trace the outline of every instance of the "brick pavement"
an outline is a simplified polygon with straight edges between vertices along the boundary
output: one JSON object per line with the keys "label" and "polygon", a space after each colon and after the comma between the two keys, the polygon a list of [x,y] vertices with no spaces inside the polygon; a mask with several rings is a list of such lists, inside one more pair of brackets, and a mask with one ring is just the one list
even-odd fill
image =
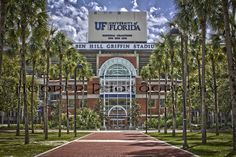
{"label": "brick pavement", "polygon": [[193,157],[194,155],[190,153],[177,148],[170,145],[162,141],[157,140],[151,137],[139,132],[96,132],[98,133],[93,133],[83,138],[76,140],[57,149],[55,149],[44,154],[40,155],[40,157]]}

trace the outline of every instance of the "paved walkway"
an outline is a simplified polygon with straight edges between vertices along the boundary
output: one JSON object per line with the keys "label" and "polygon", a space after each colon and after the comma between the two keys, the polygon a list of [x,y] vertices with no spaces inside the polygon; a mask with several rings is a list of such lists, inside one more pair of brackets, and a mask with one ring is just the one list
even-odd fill
{"label": "paved walkway", "polygon": [[177,148],[166,143],[162,141],[157,140],[151,137],[139,132],[99,132],[95,133],[92,133],[80,139],[74,141],[70,143],[41,155],[40,157],[193,157],[194,155],[190,153]]}

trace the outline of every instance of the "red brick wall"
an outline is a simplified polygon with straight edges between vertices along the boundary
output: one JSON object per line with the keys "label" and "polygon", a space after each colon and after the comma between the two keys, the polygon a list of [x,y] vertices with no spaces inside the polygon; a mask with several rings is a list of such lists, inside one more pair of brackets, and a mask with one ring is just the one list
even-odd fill
{"label": "red brick wall", "polygon": [[99,90],[100,86],[99,85],[100,81],[99,83],[99,78],[92,78],[92,79],[88,81],[88,89],[87,87],[88,91],[88,94],[99,94]]}

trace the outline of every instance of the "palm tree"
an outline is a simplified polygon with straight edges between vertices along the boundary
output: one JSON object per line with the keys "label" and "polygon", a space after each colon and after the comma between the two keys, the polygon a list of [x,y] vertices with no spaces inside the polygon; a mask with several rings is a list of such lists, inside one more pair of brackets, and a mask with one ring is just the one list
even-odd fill
{"label": "palm tree", "polygon": [[46,9],[46,5],[45,1],[41,0],[42,1],[36,1],[32,2],[31,0],[22,1],[18,0],[16,0],[17,6],[18,6],[16,11],[17,15],[19,12],[19,27],[21,34],[20,33],[21,45],[21,60],[22,76],[23,96],[24,112],[25,132],[25,144],[28,144],[29,142],[29,130],[28,123],[29,125],[28,115],[27,92],[26,81],[26,55],[27,51],[26,46],[27,45],[26,40],[28,38],[29,34],[27,33],[29,29],[29,27],[34,28],[34,22],[38,14],[44,13]]}
{"label": "palm tree", "polygon": [[46,79],[45,76],[45,72],[44,75],[44,89],[45,87],[44,96],[44,108],[43,106],[44,110],[44,128],[45,140],[49,139],[48,138],[48,94],[49,96],[48,92],[49,92],[46,87],[50,86],[49,85],[49,77],[50,61],[50,47],[51,42],[50,35],[48,35],[48,37],[45,42],[45,49],[42,51],[44,51],[44,55],[46,55]]}
{"label": "palm tree", "polygon": [[65,83],[66,99],[66,109],[67,125],[67,134],[69,134],[69,104],[68,87],[68,80],[71,74],[72,75],[73,75],[73,71],[72,71],[73,69],[76,65],[78,61],[78,59],[79,61],[81,57],[80,55],[75,48],[72,47],[66,51],[66,56],[62,59],[64,59],[63,63],[63,67],[65,74]]}
{"label": "palm tree", "polygon": [[44,40],[48,33],[47,26],[47,16],[46,12],[43,11],[35,15],[34,28],[33,26],[32,32],[32,36],[30,40],[29,48],[31,55],[30,55],[32,63],[32,72],[31,89],[32,87],[31,96],[31,121],[32,133],[34,133],[34,122],[33,117],[34,97],[34,93],[35,79],[34,81],[35,75],[35,67],[37,64],[37,60],[39,59],[40,55],[39,51],[42,49],[43,44]]}
{"label": "palm tree", "polygon": [[146,105],[145,109],[146,107],[145,114],[146,114],[145,121],[145,127],[146,125],[145,129],[147,134],[148,126],[148,106],[149,100],[147,96],[149,91],[148,82],[147,83],[149,76],[149,65],[147,65],[143,67],[140,73],[142,77],[143,81],[144,79],[146,84],[146,88],[147,88],[145,92],[146,92]]}
{"label": "palm tree", "polygon": [[232,51],[232,42],[231,44],[232,38],[230,34],[230,25],[228,8],[229,4],[228,5],[228,0],[221,0],[223,9],[224,20],[225,36],[225,40],[227,56],[228,63],[229,79],[230,89],[231,99],[233,118],[233,149],[236,150],[236,80],[236,65],[234,60],[233,60],[235,57],[235,52]]}
{"label": "palm tree", "polygon": [[165,89],[164,87],[165,99],[164,114],[164,133],[167,134],[167,93],[168,79],[169,67],[170,69],[169,64],[170,64],[169,61],[169,55],[168,51],[169,51],[167,47],[167,43],[166,41],[163,45],[163,50],[165,53],[165,55],[163,57],[164,62],[163,66],[163,70],[165,75]]}
{"label": "palm tree", "polygon": [[211,48],[212,46],[212,51],[210,51],[209,56],[209,57],[211,64],[213,79],[213,85],[214,101],[215,111],[214,111],[216,127],[216,135],[219,135],[219,116],[218,99],[218,91],[217,78],[216,67],[217,69],[217,64],[214,63],[219,62],[221,61],[223,57],[221,53],[220,55],[221,48],[220,47],[220,37],[217,35],[212,35],[212,43]]}
{"label": "palm tree", "polygon": [[68,86],[69,72],[70,74],[69,70],[71,69],[70,67],[70,63],[71,63],[69,59],[67,58],[65,58],[64,62],[62,63],[64,63],[63,67],[65,72],[65,83],[66,99],[66,106],[67,112],[66,110],[67,124],[67,134],[69,134],[69,108],[68,110],[69,106],[69,99],[68,90]]}
{"label": "palm tree", "polygon": [[21,40],[22,44],[21,53],[21,57],[22,79],[23,91],[23,95],[24,113],[25,131],[25,144],[29,144],[29,129],[28,122],[29,124],[28,117],[28,112],[27,97],[26,80],[26,62],[25,58],[26,52],[26,35],[27,27],[29,23],[28,18],[28,14],[32,14],[26,11],[28,11],[28,7],[32,8],[31,4],[28,2],[19,2],[20,4],[20,6],[19,7],[23,8],[22,9],[20,13],[21,17],[20,28],[21,26]]}
{"label": "palm tree", "polygon": [[[147,91],[148,93],[148,104],[150,104],[151,100],[151,78],[152,80],[155,76],[155,69],[154,71],[155,67],[151,64],[148,64],[142,68],[141,72],[141,76],[142,76],[144,80],[148,80],[148,87],[149,91]],[[151,117],[151,109],[149,112],[149,113]]]}
{"label": "palm tree", "polygon": [[88,80],[92,77],[93,73],[92,70],[91,65],[87,62],[85,57],[81,56],[80,63],[82,64],[83,68],[82,68],[80,73],[79,74],[80,78],[82,78],[82,84],[83,88],[82,93],[82,102],[81,107],[84,107],[85,105],[85,101],[84,103],[85,97],[84,99],[85,93],[85,79],[84,81],[85,77],[87,81]]}
{"label": "palm tree", "polygon": [[161,98],[160,100],[161,96],[161,74],[163,58],[162,59],[163,55],[162,53],[165,52],[161,50],[162,46],[161,45],[156,49],[154,51],[150,57],[150,64],[154,66],[155,68],[153,69],[157,69],[158,75],[158,99],[159,103],[158,112],[158,132],[160,132],[161,124],[161,115],[160,117],[161,109]]}
{"label": "palm tree", "polygon": [[57,45],[57,49],[59,54],[59,80],[61,81],[59,81],[61,89],[60,87],[60,96],[58,110],[59,110],[58,114],[59,120],[59,129],[58,136],[61,137],[61,114],[62,110],[61,112],[62,100],[62,70],[63,56],[65,52],[66,52],[69,47],[70,43],[68,39],[66,37],[62,32],[58,32],[56,36],[55,37],[55,44]]}
{"label": "palm tree", "polygon": [[201,29],[201,44],[202,58],[202,62],[201,87],[201,95],[202,113],[202,143],[205,144],[206,144],[207,140],[206,127],[207,127],[206,120],[207,122],[206,115],[206,93],[205,74],[206,56],[206,30],[207,26],[206,23],[209,17],[212,10],[212,6],[215,5],[213,0],[193,0],[192,4],[197,15],[199,23],[199,25]]}
{"label": "palm tree", "polygon": [[31,53],[32,65],[32,72],[31,87],[31,121],[32,133],[34,133],[34,118],[33,120],[34,114],[33,115],[34,110],[33,112],[34,102],[34,94],[35,90],[34,92],[35,84],[35,69],[36,61],[38,57],[39,44],[36,40],[32,38],[30,42],[30,48],[29,48]]}
{"label": "palm tree", "polygon": [[169,54],[170,52],[170,66],[171,70],[170,74],[171,80],[171,95],[172,111],[172,124],[173,122],[172,129],[172,136],[175,136],[176,122],[176,112],[175,99],[174,95],[175,97],[174,82],[174,77],[173,79],[174,75],[173,76],[174,68],[174,55],[175,57],[174,48],[174,39],[170,36],[172,35],[167,35],[166,38],[168,46],[169,44],[170,49]]}
{"label": "palm tree", "polygon": [[[192,7],[190,3],[185,3],[179,2],[182,4],[178,4],[180,9],[180,11],[177,15],[175,21],[175,22],[181,30],[180,32],[181,42],[180,54],[182,63],[182,70],[183,90],[183,105],[184,103],[183,107],[184,115],[183,113],[184,125],[184,135],[186,138],[187,134],[186,130],[187,128],[187,112],[187,103],[189,106],[189,111],[188,109],[189,115],[189,127],[191,133],[192,131],[192,123],[191,125],[192,109],[191,101],[190,92],[191,94],[190,85],[190,64],[191,58],[189,58],[189,47],[188,49],[189,43],[189,38],[190,34],[194,34],[196,31],[197,26],[194,20],[191,24],[191,21],[194,17],[193,13],[194,12],[188,11],[193,9],[193,5]],[[188,148],[187,141],[183,144],[183,148]]]}
{"label": "palm tree", "polygon": [[4,44],[5,28],[6,19],[7,9],[7,5],[8,1],[6,0],[1,0],[0,3],[0,76],[1,78],[3,59],[3,54]]}

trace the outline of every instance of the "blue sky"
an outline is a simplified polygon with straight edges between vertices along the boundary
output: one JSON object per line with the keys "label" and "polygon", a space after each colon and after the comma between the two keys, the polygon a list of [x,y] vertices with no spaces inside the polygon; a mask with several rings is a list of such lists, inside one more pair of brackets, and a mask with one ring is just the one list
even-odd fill
{"label": "blue sky", "polygon": [[173,17],[175,13],[175,6],[173,0],[48,0],[48,10],[50,19],[50,23],[51,23],[60,30],[66,33],[68,37],[75,42],[86,42],[87,40],[88,19],[87,17],[89,11],[147,11],[148,35],[148,42],[151,43],[158,41],[160,37],[159,34],[166,31],[168,28],[168,23]]}

